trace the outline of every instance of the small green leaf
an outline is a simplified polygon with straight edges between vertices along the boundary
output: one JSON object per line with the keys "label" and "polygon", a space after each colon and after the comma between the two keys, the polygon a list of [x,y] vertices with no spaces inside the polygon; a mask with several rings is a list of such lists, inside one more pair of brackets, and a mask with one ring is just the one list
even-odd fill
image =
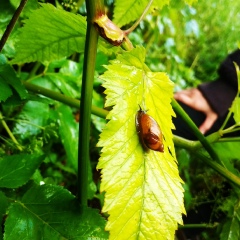
{"label": "small green leaf", "polygon": [[240,74],[239,67],[235,62],[234,64],[236,69],[238,82],[238,93],[233,102],[231,108],[232,113],[233,111],[233,116],[236,123],[240,123],[240,95],[239,97],[240,91]]}
{"label": "small green leaf", "polygon": [[[140,17],[147,6],[149,2],[148,0],[117,0],[113,3],[115,4],[114,13],[114,18],[113,20],[119,28],[133,21],[135,21]],[[169,0],[154,0],[152,5],[151,8],[160,9],[165,5],[169,3]]]}
{"label": "small green leaf", "polygon": [[[1,223],[2,223],[4,222],[3,218],[6,213],[8,205],[8,202],[6,197],[3,192],[0,191],[0,219]],[[3,239],[3,235],[2,224],[1,224],[0,227],[0,238],[1,240]]]}
{"label": "small green leaf", "polygon": [[70,55],[74,52],[83,52],[85,43],[86,21],[84,17],[55,8],[52,4],[41,4],[41,8],[33,12],[28,20],[27,19],[19,37],[19,41],[16,46],[16,55],[12,62],[13,63],[21,63],[37,61],[49,61]]}
{"label": "small green leaf", "polygon": [[70,75],[66,75],[62,73],[53,73],[48,75],[47,74],[46,78],[53,82],[59,89],[65,95],[72,97],[79,98],[79,88],[77,88],[77,84],[76,83],[78,79],[80,83],[81,81],[81,80],[75,77]]}
{"label": "small green leaf", "polygon": [[236,123],[240,123],[240,98],[238,97],[236,98],[235,99],[233,103],[232,108],[234,115],[233,114],[234,118],[234,119]]}
{"label": "small green leaf", "polygon": [[230,217],[232,218],[227,218],[227,220],[223,227],[222,231],[220,235],[220,240],[236,240],[240,239],[240,214],[239,201],[237,201],[237,203],[235,207],[234,206],[234,211],[232,216]]}
{"label": "small green leaf", "polygon": [[[99,146],[102,147],[102,153],[99,161],[98,168],[102,169],[102,176],[101,191],[106,192],[104,206],[102,210],[109,213],[109,217],[106,229],[110,231],[110,239],[173,239],[176,228],[178,223],[182,224],[182,213],[185,213],[183,202],[183,192],[182,181],[179,176],[172,137],[171,127],[173,128],[171,117],[174,113],[171,107],[171,99],[173,95],[173,85],[165,73],[151,72],[145,64],[145,50],[142,46],[118,56],[117,59],[112,61],[110,65],[106,66],[107,70],[101,77],[104,81],[105,92],[107,96],[106,107],[113,106],[113,109],[107,117],[110,121],[107,124],[100,137]],[[139,105],[160,124],[164,137],[163,141],[165,150],[164,153],[152,151],[146,152],[142,147],[139,140],[135,125],[135,118],[136,114],[139,109]]]}
{"label": "small green leaf", "polygon": [[40,132],[45,125],[47,125],[47,121],[49,117],[49,108],[48,104],[40,102],[32,101],[28,101],[24,106],[21,112],[17,117],[18,120],[13,130],[14,134],[16,134],[20,135],[22,139],[25,139],[31,136],[36,135]]}
{"label": "small green leaf", "polygon": [[13,95],[13,89],[16,91],[21,99],[25,99],[27,97],[27,93],[20,80],[16,75],[16,73],[12,67],[8,64],[7,65],[7,61],[4,55],[0,54],[0,90],[1,88],[0,95],[0,102],[3,101],[4,101]]}
{"label": "small green leaf", "polygon": [[11,205],[5,225],[5,232],[4,237],[8,240],[24,239],[28,240],[33,239],[46,239],[57,240],[62,239],[66,240],[69,239],[84,240],[97,238],[102,239],[108,239],[107,233],[104,231],[105,221],[95,210],[87,208],[85,209],[80,208],[75,197],[68,191],[59,186],[43,185],[41,186],[36,186],[30,189],[23,197],[21,201],[17,201]]}
{"label": "small green leaf", "polygon": [[59,118],[59,133],[61,137],[62,143],[66,152],[67,156],[68,162],[74,169],[76,173],[77,171],[77,164],[78,144],[78,125],[76,121],[74,119],[72,111],[70,107],[61,104],[58,108],[57,110]]}
{"label": "small green leaf", "polygon": [[42,161],[43,161],[44,157],[43,155],[35,154],[18,154],[20,155],[16,155],[0,157],[0,187],[11,188],[16,188],[23,185],[24,184],[29,180],[39,166]]}
{"label": "small green leaf", "polygon": [[3,80],[2,76],[0,76],[0,90],[1,88],[0,95],[0,101],[5,101],[13,94],[11,89],[9,85],[5,83],[4,78]]}
{"label": "small green leaf", "polygon": [[6,212],[7,206],[8,206],[8,202],[6,197],[3,192],[0,191],[0,215],[1,219],[2,217]]}

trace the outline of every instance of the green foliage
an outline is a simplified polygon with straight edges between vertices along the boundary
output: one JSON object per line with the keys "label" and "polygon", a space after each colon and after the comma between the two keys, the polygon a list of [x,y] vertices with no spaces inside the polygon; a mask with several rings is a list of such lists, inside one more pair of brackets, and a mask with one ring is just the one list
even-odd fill
{"label": "green foliage", "polygon": [[[157,239],[157,236],[164,236],[168,239],[173,239],[177,223],[182,223],[181,214],[185,212],[182,201],[183,191],[181,184],[182,182],[178,175],[172,137],[170,130],[172,126],[171,119],[173,112],[170,105],[172,94],[172,84],[164,73],[152,73],[144,63],[145,57],[145,51],[141,46],[135,49],[118,56],[116,60],[112,61],[110,65],[106,66],[107,70],[101,77],[104,81],[103,85],[106,89],[105,93],[107,94],[106,107],[114,106],[107,118],[110,120],[103,131],[98,145],[103,147],[101,157],[98,164],[98,168],[102,169],[102,178],[101,191],[105,191],[105,203],[102,211],[108,212],[110,215],[106,229],[110,231],[110,239],[140,239],[144,238],[153,239]],[[151,151],[147,153],[144,151],[139,141],[135,125],[135,115],[139,109],[139,105],[145,109],[149,109],[148,113],[160,124],[164,137],[164,141],[165,149],[164,153]],[[147,230],[144,226],[148,226]]]}
{"label": "green foliage", "polygon": [[238,80],[238,91],[236,96],[234,100],[230,110],[234,113],[234,119],[236,123],[240,123],[240,99],[239,95],[240,91],[240,75],[239,66],[238,66],[235,64]]}
{"label": "green foliage", "polygon": [[[47,125],[47,120],[49,117],[49,109],[47,104],[45,103],[40,102],[36,101],[28,101],[24,106],[22,109],[21,113],[16,117],[17,122],[13,130],[14,134],[18,134],[22,139],[27,139],[32,136],[30,135],[35,135],[39,133],[43,129],[40,129],[46,125]],[[40,116],[36,117],[36,109],[38,109],[38,110],[37,114]]]}
{"label": "green foliage", "polygon": [[68,191],[58,186],[44,185],[40,186],[33,186],[17,201],[10,206],[9,209],[8,217],[5,223],[5,228],[4,239],[14,239],[18,238],[25,239],[38,239],[40,235],[44,239],[87,239],[95,237],[96,235],[100,238],[107,239],[107,233],[102,230],[105,223],[103,219],[98,215],[97,211],[89,208],[81,209],[78,204],[75,197]]}
{"label": "green foliage", "polygon": [[240,225],[239,212],[239,207],[233,214],[231,217],[232,218],[227,219],[227,221],[224,226],[222,231],[220,237],[221,240],[232,240],[239,239],[240,234],[239,229]]}
{"label": "green foliage", "polygon": [[1,90],[0,95],[0,102],[2,101],[6,101],[9,97],[13,96],[13,89],[17,92],[20,99],[25,99],[27,96],[26,92],[24,88],[21,83],[20,79],[17,77],[16,73],[12,67],[7,63],[7,59],[3,56],[5,55],[0,54],[0,86]]}
{"label": "green foliage", "polygon": [[[114,22],[120,27],[121,27],[129,23],[138,19],[139,18],[146,7],[148,5],[149,1],[145,0],[123,0],[125,1],[120,0],[116,0],[114,4],[115,4],[114,13]],[[161,9],[164,5],[169,3],[169,0],[159,1],[161,0],[154,0],[153,3],[151,7],[153,8],[157,8]]]}
{"label": "green foliage", "polygon": [[[227,129],[222,128],[216,135],[208,137],[210,148],[217,153],[224,165],[221,177],[213,167],[202,162],[200,152],[208,156],[200,142],[190,142],[185,139],[180,139],[188,150],[177,148],[176,155],[174,145],[179,145],[170,131],[174,128],[171,118],[175,116],[171,106],[173,88],[178,89],[197,86],[201,82],[216,78],[216,68],[228,52],[236,48],[238,39],[239,22],[236,18],[240,8],[239,1],[227,0],[200,1],[155,0],[145,18],[129,37],[135,48],[124,50],[120,47],[114,47],[99,37],[98,53],[91,51],[97,46],[89,46],[90,55],[96,59],[96,66],[83,54],[85,42],[89,42],[86,33],[89,8],[86,13],[84,4],[69,12],[65,11],[60,5],[66,6],[66,1],[55,1],[56,7],[47,3],[39,3],[35,0],[29,0],[6,43],[0,56],[0,210],[0,239],[95,239],[175,239],[182,240],[175,231],[184,222],[184,229],[195,226],[188,216],[197,215],[198,224],[204,226],[194,238],[239,240],[239,185],[233,185],[229,178],[228,173],[239,179],[240,175],[239,158],[239,136],[222,138],[221,134],[231,133],[239,129],[239,96],[237,96],[231,108],[236,124]],[[86,189],[85,196],[91,208],[79,206],[80,197],[79,190],[81,164],[78,160],[79,154],[78,130],[83,128],[78,120],[85,118],[85,114],[79,114],[80,91],[82,87],[87,96],[93,95],[92,103],[97,116],[91,115],[90,134],[89,153],[81,158],[85,165]],[[152,151],[147,152],[141,147],[135,126],[135,118],[139,105],[158,122],[163,133],[164,153]],[[143,12],[149,1],[143,0],[134,0],[122,1],[107,1],[109,14],[118,26],[126,28],[136,21]],[[0,1],[0,35],[3,34],[20,1]],[[80,80],[86,76],[85,61],[94,80],[94,89],[86,89]],[[88,1],[91,7],[104,2],[100,1]],[[181,219],[186,207],[187,217]],[[101,169],[102,177],[95,167]]]}
{"label": "green foliage", "polygon": [[232,108],[233,106],[234,118],[236,122],[240,122],[240,99],[238,96],[234,101],[233,105]]}
{"label": "green foliage", "polygon": [[35,154],[28,155],[26,154],[22,154],[18,155],[6,156],[0,158],[0,187],[3,188],[16,188],[21,186],[27,182],[31,177],[40,164],[43,160],[43,155]]}
{"label": "green foliage", "polygon": [[72,113],[70,108],[66,106],[62,105],[63,106],[59,106],[58,110],[59,126],[59,133],[63,142],[63,145],[66,150],[66,155],[67,153],[69,162],[75,171],[77,171],[77,153],[78,143],[77,139],[78,133],[78,126],[77,124],[72,117]]}
{"label": "green foliage", "polygon": [[56,8],[50,4],[41,4],[42,7],[35,11],[31,14],[29,19],[25,21],[25,25],[21,32],[19,36],[19,41],[16,47],[17,49],[15,57],[12,63],[22,63],[38,61],[49,61],[61,58],[65,56],[69,56],[74,52],[83,52],[84,48],[86,28],[86,22],[85,18],[79,15],[75,15],[62,10]]}

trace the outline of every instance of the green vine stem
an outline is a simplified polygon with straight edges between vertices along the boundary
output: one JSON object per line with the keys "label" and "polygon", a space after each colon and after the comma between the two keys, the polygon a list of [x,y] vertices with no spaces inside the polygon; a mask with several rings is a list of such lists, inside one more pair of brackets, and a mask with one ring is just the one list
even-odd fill
{"label": "green vine stem", "polygon": [[[202,147],[202,143],[199,141],[195,141],[187,140],[183,138],[176,136],[173,137],[173,138],[175,146],[182,147],[189,150],[191,152],[193,152],[194,151],[195,156],[196,156],[201,160],[203,161],[212,168],[219,173],[225,178],[240,187],[240,178],[216,162],[213,161],[202,153],[200,152],[196,152],[196,150]],[[210,142],[215,142],[219,137],[220,136],[218,132],[212,134],[207,137]]]}
{"label": "green vine stem", "polygon": [[207,151],[213,160],[217,161],[218,162],[222,165],[224,166],[224,163],[220,160],[218,156],[214,150],[211,145],[201,132],[200,132],[198,128],[192,120],[182,108],[175,99],[173,99],[172,104],[172,105],[174,109],[183,119],[188,125],[189,127],[202,144],[203,146]]}
{"label": "green vine stem", "polygon": [[82,83],[81,98],[80,111],[79,134],[79,141],[78,164],[78,194],[79,202],[81,206],[87,206],[87,202],[88,196],[87,197],[88,187],[88,171],[89,151],[90,127],[92,99],[93,83],[94,79],[95,65],[97,50],[98,33],[93,24],[93,20],[95,15],[100,14],[104,11],[104,0],[86,0],[87,18],[87,32],[86,36],[84,57],[83,72]]}
{"label": "green vine stem", "polygon": [[[71,107],[79,108],[80,104],[80,101],[78,100],[62,94],[45,88],[25,81],[22,81],[23,84],[28,91],[33,91],[31,92],[37,93],[55,100],[63,103]],[[97,107],[92,105],[91,109],[91,113],[102,118],[106,118],[108,111]]]}
{"label": "green vine stem", "polygon": [[9,136],[16,145],[19,150],[22,151],[23,151],[23,149],[20,144],[19,144],[17,140],[9,128],[7,124],[3,118],[2,114],[1,113],[0,111],[0,121],[2,125],[8,134]]}
{"label": "green vine stem", "polygon": [[[173,139],[175,146],[182,147],[184,148],[192,151],[198,149],[202,147],[202,143],[200,141],[196,141],[190,140],[174,135],[173,138]],[[206,137],[206,138],[209,143],[213,143],[219,141],[221,137],[222,136],[220,132],[216,132],[212,134]]]}
{"label": "green vine stem", "polygon": [[218,225],[218,223],[212,223],[214,224],[206,223],[202,223],[198,224],[189,224],[179,225],[178,228],[183,229],[199,228],[216,228]]}
{"label": "green vine stem", "polygon": [[236,175],[229,171],[225,168],[217,163],[218,162],[211,161],[211,159],[210,159],[202,153],[198,152],[195,152],[195,156],[199,158],[216,171],[225,178],[239,187],[240,187],[240,178],[236,176]]}
{"label": "green vine stem", "polygon": [[229,138],[226,137],[224,138],[219,139],[219,142],[240,142],[240,137],[227,137]]}
{"label": "green vine stem", "polygon": [[139,19],[128,29],[124,31],[125,35],[127,35],[133,31],[139,24],[143,18],[144,18],[147,13],[149,9],[152,4],[153,0],[150,0],[143,12]]}

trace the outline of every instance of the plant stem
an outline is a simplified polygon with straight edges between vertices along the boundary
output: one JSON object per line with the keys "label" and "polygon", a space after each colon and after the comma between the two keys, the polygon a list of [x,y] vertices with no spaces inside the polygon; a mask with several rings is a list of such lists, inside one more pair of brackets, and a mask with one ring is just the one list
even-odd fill
{"label": "plant stem", "polygon": [[22,151],[23,149],[16,139],[14,135],[12,133],[7,124],[3,118],[2,114],[1,113],[0,111],[0,121],[4,128],[8,134],[9,136],[16,145],[19,150]]}
{"label": "plant stem", "polygon": [[[79,108],[80,104],[80,101],[78,100],[62,94],[45,88],[39,86],[25,81],[22,81],[23,85],[25,86],[27,90],[37,93],[50,98],[56,100],[65,104],[72,107]],[[98,116],[102,118],[106,118],[106,117],[109,112],[101,108],[95,107],[97,106],[92,106],[91,109],[91,113]]]}
{"label": "plant stem", "polygon": [[133,31],[139,24],[144,17],[148,11],[153,1],[154,0],[150,0],[148,4],[144,10],[140,18],[128,29],[124,31],[125,35],[127,35]]}
{"label": "plant stem", "polygon": [[228,138],[227,137],[219,139],[219,142],[240,142],[240,137],[230,137]]}
{"label": "plant stem", "polygon": [[35,64],[30,73],[28,77],[28,79],[30,79],[36,75],[36,73],[40,67],[42,65],[40,64],[42,63],[39,62],[35,63]]}
{"label": "plant stem", "polygon": [[221,175],[239,187],[240,187],[240,178],[235,175],[231,172],[226,169],[217,163],[213,161],[203,154],[198,152],[193,153],[207,164]]}
{"label": "plant stem", "polygon": [[195,135],[199,140],[212,158],[213,160],[217,161],[222,165],[224,166],[224,164],[223,164],[214,150],[211,145],[201,132],[200,132],[198,128],[195,124],[187,114],[178,103],[175,99],[173,99],[172,104],[172,105],[174,109],[183,119],[188,125]]}
{"label": "plant stem", "polygon": [[0,41],[0,52],[1,52],[4,46],[12,31],[22,11],[28,0],[22,0],[20,3],[19,7],[18,7],[13,16],[4,33]]}
{"label": "plant stem", "polygon": [[231,111],[230,111],[224,121],[224,122],[220,128],[220,130],[223,130],[225,127],[232,113]]}
{"label": "plant stem", "polygon": [[213,228],[217,227],[218,223],[208,224],[210,223],[202,223],[198,224],[184,224],[183,226],[181,225],[177,226],[181,229],[194,228]]}
{"label": "plant stem", "polygon": [[[197,149],[201,147],[202,147],[202,143],[200,141],[196,141],[190,140],[174,135],[173,138],[173,139],[175,146],[182,147],[186,149],[193,150]],[[215,132],[205,138],[209,141],[207,142],[211,143],[216,142],[220,140],[221,138],[221,133],[219,132]]]}
{"label": "plant stem", "polygon": [[94,15],[104,10],[103,0],[86,0],[87,16],[87,30],[85,46],[84,59],[83,70],[82,83],[81,98],[80,111],[79,134],[79,141],[78,164],[78,194],[79,202],[81,206],[87,206],[87,202],[88,196],[87,197],[88,187],[88,172],[89,150],[90,128],[90,120],[91,114],[92,96],[94,76],[97,49],[98,33],[93,24]]}

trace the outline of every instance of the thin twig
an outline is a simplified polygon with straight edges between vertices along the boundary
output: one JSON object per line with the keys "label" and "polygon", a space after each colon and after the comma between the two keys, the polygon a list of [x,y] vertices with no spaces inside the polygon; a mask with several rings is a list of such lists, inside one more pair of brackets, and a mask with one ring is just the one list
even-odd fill
{"label": "thin twig", "polygon": [[1,113],[0,111],[0,121],[4,128],[8,134],[9,136],[16,145],[19,150],[22,151],[23,151],[23,149],[20,144],[19,144],[17,140],[9,128],[7,124],[3,118],[2,114]]}
{"label": "thin twig", "polygon": [[28,0],[22,0],[19,6],[15,12],[13,16],[4,33],[0,41],[0,52],[1,52],[4,46],[12,31],[22,11]]}
{"label": "thin twig", "polygon": [[[72,107],[79,108],[80,104],[80,101],[71,97],[67,96],[57,92],[51,90],[34,84],[24,81],[22,81],[23,85],[25,86],[28,91],[33,91],[31,92],[37,93],[50,98],[57,101],[61,102],[67,105]],[[91,113],[102,118],[106,118],[108,111],[98,107],[92,105],[91,109]]]}
{"label": "thin twig", "polygon": [[133,31],[139,24],[140,22],[144,17],[148,11],[153,1],[154,0],[150,0],[148,4],[142,14],[140,18],[128,29],[124,31],[125,35],[127,35]]}

